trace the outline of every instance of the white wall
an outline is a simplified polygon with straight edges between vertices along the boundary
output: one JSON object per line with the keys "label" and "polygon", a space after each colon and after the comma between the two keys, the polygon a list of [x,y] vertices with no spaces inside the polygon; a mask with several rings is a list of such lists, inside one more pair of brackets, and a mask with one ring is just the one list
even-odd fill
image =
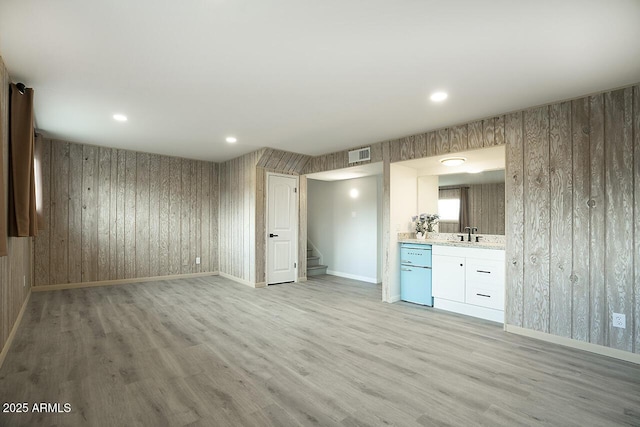
{"label": "white wall", "polygon": [[394,302],[400,300],[400,257],[397,233],[413,231],[411,227],[411,216],[416,215],[418,212],[417,170],[396,164],[390,164],[390,222],[389,255],[389,263],[388,267],[389,275],[389,283],[383,286],[383,299],[387,302]]}
{"label": "white wall", "polygon": [[[381,282],[380,250],[381,219],[379,197],[382,182],[379,177],[373,176],[357,179],[328,182],[309,179],[307,192],[308,198],[308,238],[323,255],[323,263],[328,266],[328,273],[336,275],[376,283]],[[357,198],[352,198],[349,193],[353,189],[357,189],[359,194]]]}
{"label": "white wall", "polygon": [[[417,213],[438,213],[439,185],[439,176],[430,175],[428,176],[422,176],[418,177],[418,202]],[[437,225],[435,230],[438,230]]]}

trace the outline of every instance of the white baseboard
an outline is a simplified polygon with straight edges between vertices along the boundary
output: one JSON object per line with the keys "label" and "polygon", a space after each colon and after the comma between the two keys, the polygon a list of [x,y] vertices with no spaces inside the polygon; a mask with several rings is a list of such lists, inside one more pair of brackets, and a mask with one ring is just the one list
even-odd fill
{"label": "white baseboard", "polygon": [[226,273],[220,272],[219,273],[220,276],[236,282],[253,288],[262,288],[267,286],[266,282],[253,282],[236,277]]}
{"label": "white baseboard", "polygon": [[193,273],[164,276],[158,276],[139,278],[135,278],[111,280],[62,284],[50,285],[43,285],[32,287],[32,292],[41,292],[61,290],[83,288],[105,286],[119,285],[135,283],[140,283],[157,281],[172,280],[190,278],[202,277],[218,275],[220,273],[216,272]]}
{"label": "white baseboard", "polygon": [[376,284],[380,282],[375,277],[373,278],[365,276],[361,276],[327,269],[327,274],[350,279],[362,281]]}
{"label": "white baseboard", "polygon": [[20,310],[12,328],[1,352],[0,353],[0,368],[1,368],[11,346],[16,334],[17,330],[20,325],[25,311],[31,296],[31,289],[27,295]]}
{"label": "white baseboard", "polygon": [[511,333],[524,336],[535,339],[565,346],[618,359],[637,364],[640,364],[640,354],[634,353],[586,342],[533,330],[528,329],[512,325],[505,325],[505,331]]}
{"label": "white baseboard", "polygon": [[389,303],[394,303],[400,301],[400,294],[398,294],[390,297]]}

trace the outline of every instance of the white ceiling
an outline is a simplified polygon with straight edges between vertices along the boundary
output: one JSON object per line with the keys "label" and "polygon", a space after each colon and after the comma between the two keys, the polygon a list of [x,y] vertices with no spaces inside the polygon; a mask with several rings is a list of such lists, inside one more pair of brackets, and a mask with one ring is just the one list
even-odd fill
{"label": "white ceiling", "polygon": [[[21,81],[35,89],[37,126],[51,136],[75,141],[186,157],[222,161],[264,146],[314,155],[417,133],[510,111],[640,82],[640,0],[429,1],[425,0],[200,0],[178,1],[138,0],[1,0],[0,5],[0,51],[14,81]],[[436,88],[448,91],[450,98],[441,105],[434,104],[427,98]],[[130,116],[127,124],[115,123],[111,117],[118,111]],[[223,141],[231,133],[239,138],[234,146]]]}

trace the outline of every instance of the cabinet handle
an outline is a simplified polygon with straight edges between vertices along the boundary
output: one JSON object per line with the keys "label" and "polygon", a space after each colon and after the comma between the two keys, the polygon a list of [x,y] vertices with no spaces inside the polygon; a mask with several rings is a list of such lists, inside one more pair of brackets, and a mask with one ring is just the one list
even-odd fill
{"label": "cabinet handle", "polygon": [[492,273],[490,271],[478,270],[476,271],[479,273],[484,273],[488,274]]}
{"label": "cabinet handle", "polygon": [[412,271],[412,269],[403,268],[402,271]]}
{"label": "cabinet handle", "polygon": [[409,264],[413,262],[406,260],[402,260],[401,263],[404,263]]}
{"label": "cabinet handle", "polygon": [[461,262],[460,266],[462,267],[463,265]]}
{"label": "cabinet handle", "polygon": [[490,298],[491,296],[489,295],[477,293],[476,295],[478,296]]}

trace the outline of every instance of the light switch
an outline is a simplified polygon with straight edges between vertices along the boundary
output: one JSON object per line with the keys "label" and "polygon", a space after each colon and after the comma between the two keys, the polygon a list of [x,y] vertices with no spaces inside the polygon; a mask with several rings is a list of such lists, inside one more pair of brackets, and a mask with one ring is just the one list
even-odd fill
{"label": "light switch", "polygon": [[196,266],[197,265],[201,264],[201,259],[200,257],[196,257],[195,262]]}

